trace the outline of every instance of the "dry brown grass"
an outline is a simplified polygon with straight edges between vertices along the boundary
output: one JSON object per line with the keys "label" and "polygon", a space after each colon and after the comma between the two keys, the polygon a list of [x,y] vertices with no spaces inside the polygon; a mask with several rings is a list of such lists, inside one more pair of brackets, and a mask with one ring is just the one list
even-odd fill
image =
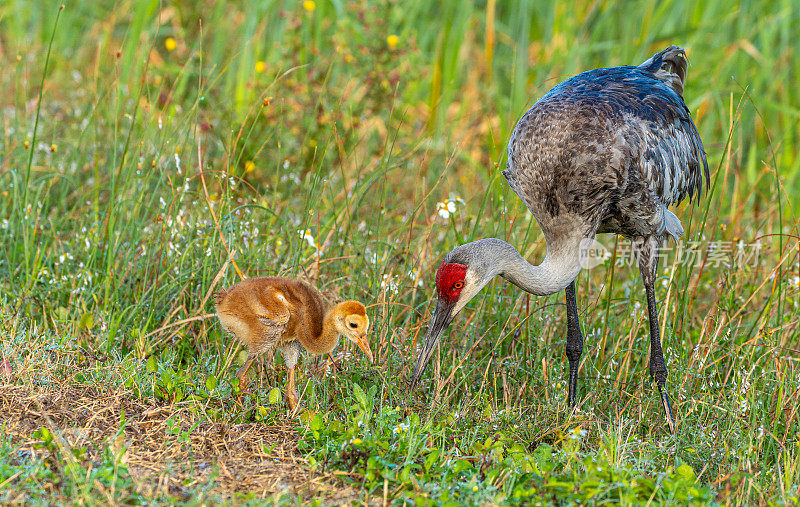
{"label": "dry brown grass", "polygon": [[[337,484],[334,475],[309,470],[306,461],[295,449],[299,436],[293,421],[287,419],[282,425],[212,423],[194,413],[188,405],[156,405],[138,399],[125,389],[113,391],[91,386],[24,386],[0,383],[0,419],[4,424],[6,433],[23,454],[47,458],[49,452],[33,434],[39,428],[46,427],[55,435],[57,444],[65,454],[85,446],[84,460],[100,461],[107,446],[116,454],[124,450],[121,460],[127,467],[139,493],[147,497],[168,495],[186,498],[188,492],[209,483],[209,492],[229,498],[236,494],[251,493],[260,498],[289,494],[301,499],[322,498],[327,502],[339,504],[352,502],[358,498],[352,489]],[[124,409],[126,422],[120,434],[120,416]]]}

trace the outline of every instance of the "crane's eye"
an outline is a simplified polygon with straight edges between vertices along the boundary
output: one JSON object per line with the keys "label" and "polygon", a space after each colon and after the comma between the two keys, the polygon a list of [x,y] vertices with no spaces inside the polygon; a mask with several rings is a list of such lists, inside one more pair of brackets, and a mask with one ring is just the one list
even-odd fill
{"label": "crane's eye", "polygon": [[462,289],[464,285],[464,282],[462,281],[458,281],[453,284],[452,288],[456,290]]}
{"label": "crane's eye", "polygon": [[357,328],[358,324],[354,322],[350,322],[349,324],[350,328],[354,328],[353,329]]}

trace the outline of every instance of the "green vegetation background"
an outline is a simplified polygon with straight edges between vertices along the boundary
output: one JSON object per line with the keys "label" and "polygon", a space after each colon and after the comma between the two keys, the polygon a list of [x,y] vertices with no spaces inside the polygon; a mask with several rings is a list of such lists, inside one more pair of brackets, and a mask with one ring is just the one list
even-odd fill
{"label": "green vegetation background", "polygon": [[[375,368],[354,354],[335,377],[306,376],[303,402],[310,410],[299,427],[310,462],[343,470],[364,496],[389,489],[396,501],[413,496],[422,502],[520,502],[589,501],[798,502],[798,241],[798,92],[800,6],[792,1],[543,2],[311,1],[64,2],[9,0],[0,5],[0,282],[3,365],[7,382],[35,386],[37,382],[124,385],[144,399],[196,402],[212,421],[279,421],[285,412],[260,392],[242,414],[230,400],[236,349],[211,318],[164,327],[211,312],[208,290],[237,282],[240,275],[306,276],[332,297],[359,299],[372,306]],[[432,277],[440,256],[460,242],[494,235],[515,244],[533,261],[545,253],[541,232],[499,174],[508,137],[518,117],[553,84],[589,68],[639,63],[671,43],[687,48],[690,65],[684,97],[703,137],[712,171],[713,190],[678,213],[701,253],[687,262],[664,262],[659,289],[662,326],[679,433],[670,437],[647,373],[648,336],[642,288],[636,272],[618,261],[580,275],[579,299],[586,346],[581,372],[582,405],[577,415],[566,413],[563,296],[534,299],[497,281],[455,322],[426,378],[436,378],[420,393],[407,393],[407,378],[431,311]],[[39,465],[19,460],[9,439],[0,455],[0,482],[44,502],[74,487],[92,501],[92,492],[78,478],[51,493],[31,487]],[[67,353],[83,347],[108,356],[105,368],[79,368]],[[143,501],[138,485],[126,483],[119,494]],[[621,258],[625,242],[608,237],[605,244]],[[43,351],[62,351],[67,359],[56,361]]]}

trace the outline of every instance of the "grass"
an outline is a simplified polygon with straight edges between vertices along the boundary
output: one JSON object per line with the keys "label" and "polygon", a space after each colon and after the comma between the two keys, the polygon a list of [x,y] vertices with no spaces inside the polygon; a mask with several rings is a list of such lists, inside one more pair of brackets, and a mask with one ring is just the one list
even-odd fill
{"label": "grass", "polygon": [[[323,496],[324,502],[539,503],[591,502],[797,503],[800,462],[798,431],[798,194],[800,179],[796,43],[800,9],[791,2],[585,2],[402,2],[294,2],[68,2],[31,10],[18,0],[0,5],[0,288],[1,377],[0,502],[310,502],[310,492],[342,490],[349,496]],[[536,299],[496,280],[455,320],[418,392],[408,392],[408,378],[432,310],[432,277],[441,256],[458,243],[484,237],[506,238],[532,260],[543,258],[545,244],[538,226],[500,176],[507,138],[522,112],[556,82],[588,68],[640,62],[671,42],[687,47],[691,64],[685,95],[708,152],[713,186],[696,204],[678,210],[687,232],[682,252],[670,251],[661,268],[657,291],[671,393],[679,431],[671,437],[647,374],[648,334],[642,282],[627,262],[625,239],[601,238],[614,260],[579,275],[578,302],[586,343],[580,374],[580,411],[567,412],[564,295]],[[242,354],[208,314],[210,291],[250,275],[304,276],[334,298],[358,298],[370,306],[375,367],[342,342],[339,371],[325,373],[322,361],[304,357],[299,387],[305,412],[293,419],[267,394],[285,378],[259,377],[259,392],[237,403],[233,371]],[[220,451],[237,443],[213,431],[256,435],[265,445]],[[68,392],[85,411],[71,415],[58,392]],[[252,468],[274,456],[279,442],[283,467]],[[443,219],[436,204],[450,202],[456,211]]]}

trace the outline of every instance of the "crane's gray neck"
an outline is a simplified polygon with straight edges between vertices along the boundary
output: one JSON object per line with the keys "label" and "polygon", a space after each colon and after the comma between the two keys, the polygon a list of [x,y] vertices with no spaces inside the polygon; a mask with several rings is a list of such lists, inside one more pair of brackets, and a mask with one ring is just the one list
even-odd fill
{"label": "crane's gray neck", "polygon": [[469,257],[468,261],[463,263],[475,269],[481,279],[477,282],[481,288],[495,276],[499,275],[520,288],[535,295],[548,295],[561,291],[572,282],[581,270],[580,255],[580,241],[577,239],[557,245],[548,244],[548,253],[540,265],[532,265],[522,257],[515,247],[499,239],[489,238],[464,245],[454,250],[448,257],[447,262],[459,262],[458,258],[463,254]]}
{"label": "crane's gray neck", "polygon": [[523,258],[515,248],[512,255],[505,256],[502,265],[502,270],[499,274],[507,280],[525,291],[538,295],[549,295],[559,292],[567,287],[577,276],[581,269],[578,246],[576,244],[574,249],[563,248],[556,251],[549,250],[541,264],[537,265],[532,265]]}

